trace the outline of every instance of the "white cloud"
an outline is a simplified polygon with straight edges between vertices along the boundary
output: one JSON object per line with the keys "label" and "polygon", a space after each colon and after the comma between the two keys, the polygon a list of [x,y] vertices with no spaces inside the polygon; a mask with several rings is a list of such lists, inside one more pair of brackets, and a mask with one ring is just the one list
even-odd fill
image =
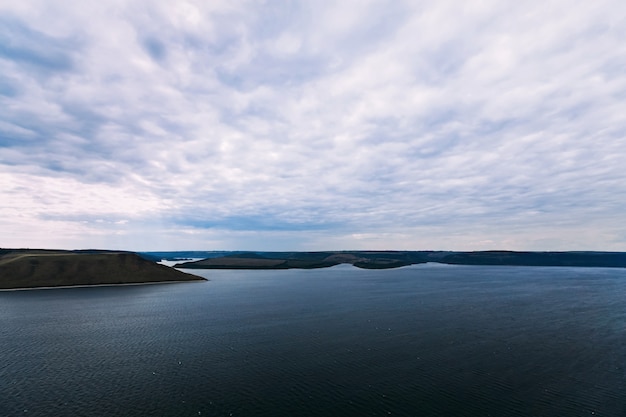
{"label": "white cloud", "polygon": [[439,2],[329,2],[276,4],[251,2],[130,2],[82,3],[75,5],[33,1],[0,4],[1,37],[7,45],[0,52],[0,166],[2,231],[1,246],[71,246],[111,245],[132,249],[255,249],[413,248],[418,249],[575,249],[626,250],[624,163],[626,159],[626,121],[622,109],[626,91],[625,5],[611,0],[581,4],[574,8],[565,1],[536,1],[514,4],[499,1]]}

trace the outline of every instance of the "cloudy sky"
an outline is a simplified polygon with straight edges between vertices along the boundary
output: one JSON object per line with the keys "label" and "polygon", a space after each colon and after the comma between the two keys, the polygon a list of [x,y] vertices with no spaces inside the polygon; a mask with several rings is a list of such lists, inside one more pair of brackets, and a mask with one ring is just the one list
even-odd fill
{"label": "cloudy sky", "polygon": [[293,250],[369,249],[530,250],[626,250],[626,1],[600,0],[573,3],[568,0],[491,1],[487,0],[387,1],[119,1],[87,2],[36,0],[0,0],[0,247],[97,248],[138,250],[219,249]]}

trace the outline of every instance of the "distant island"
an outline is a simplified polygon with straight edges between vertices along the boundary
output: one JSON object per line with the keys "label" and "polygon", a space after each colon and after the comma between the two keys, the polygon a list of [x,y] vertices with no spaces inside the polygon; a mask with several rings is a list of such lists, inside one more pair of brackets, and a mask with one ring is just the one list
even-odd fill
{"label": "distant island", "polygon": [[351,264],[356,267],[368,269],[386,269],[430,262],[458,265],[549,266],[601,267],[626,268],[626,252],[593,252],[589,251],[571,252],[531,252],[497,251],[461,252],[449,251],[339,251],[305,252],[195,252],[171,252],[145,253],[146,257],[157,255],[162,258],[174,260],[184,257],[205,258],[198,261],[178,263],[173,267],[187,269],[286,269],[297,268],[306,269],[330,267],[340,264]]}
{"label": "distant island", "polygon": [[173,268],[159,264],[131,252],[90,250],[74,251],[51,250],[13,249],[0,249],[0,289],[32,288],[47,287],[101,285],[189,281],[206,280],[201,277],[179,271]]}

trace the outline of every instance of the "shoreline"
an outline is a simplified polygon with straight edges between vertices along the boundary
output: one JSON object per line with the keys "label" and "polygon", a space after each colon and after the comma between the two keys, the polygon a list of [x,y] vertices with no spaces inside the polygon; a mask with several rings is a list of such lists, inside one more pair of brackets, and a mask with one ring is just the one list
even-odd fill
{"label": "shoreline", "polygon": [[191,283],[207,282],[209,280],[206,279],[202,280],[176,281],[152,281],[132,283],[102,284],[87,284],[71,285],[53,286],[31,287],[9,288],[4,289],[0,289],[0,292],[25,291],[40,290],[66,289],[79,288],[106,287],[133,286],[147,285],[166,284]]}

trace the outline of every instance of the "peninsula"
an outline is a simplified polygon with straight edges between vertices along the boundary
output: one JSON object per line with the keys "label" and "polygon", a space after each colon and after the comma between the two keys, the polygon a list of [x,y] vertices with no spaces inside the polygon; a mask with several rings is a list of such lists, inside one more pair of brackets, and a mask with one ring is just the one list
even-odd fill
{"label": "peninsula", "polygon": [[131,252],[90,250],[74,251],[51,250],[13,249],[0,249],[0,289],[32,288],[45,287],[127,284],[190,281],[206,280],[201,277],[179,271],[173,268],[158,264]]}

